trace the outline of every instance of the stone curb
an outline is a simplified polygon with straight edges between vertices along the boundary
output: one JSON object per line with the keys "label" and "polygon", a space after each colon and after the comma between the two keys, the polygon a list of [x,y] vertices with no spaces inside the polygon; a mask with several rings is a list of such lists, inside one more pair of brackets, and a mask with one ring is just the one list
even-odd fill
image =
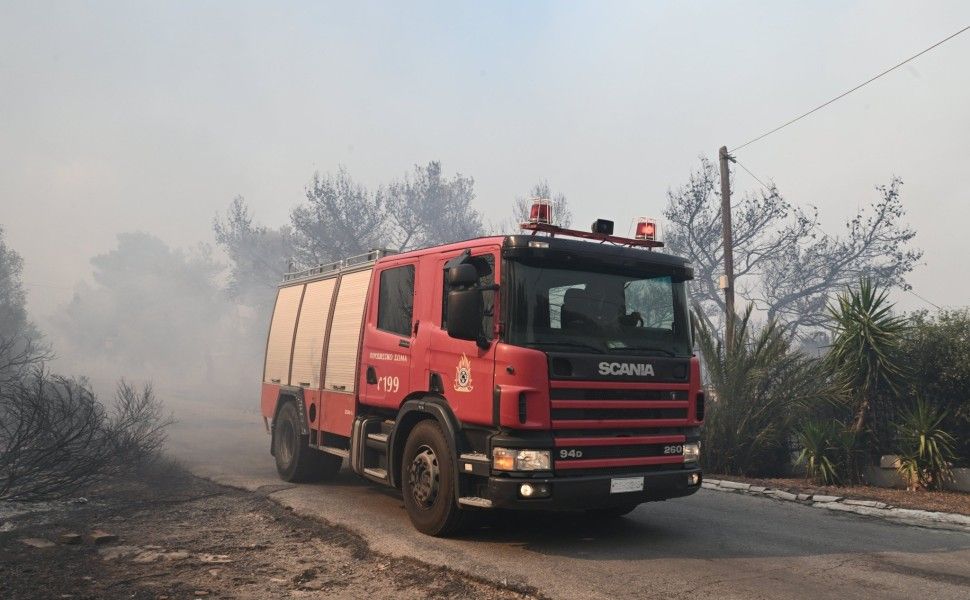
{"label": "stone curb", "polygon": [[840,496],[803,494],[796,494],[780,490],[731,481],[707,478],[702,483],[703,488],[712,490],[772,498],[783,501],[796,503],[806,506],[879,518],[900,524],[970,533],[970,516],[954,513],[949,513],[912,509],[898,508],[876,501],[844,498]]}

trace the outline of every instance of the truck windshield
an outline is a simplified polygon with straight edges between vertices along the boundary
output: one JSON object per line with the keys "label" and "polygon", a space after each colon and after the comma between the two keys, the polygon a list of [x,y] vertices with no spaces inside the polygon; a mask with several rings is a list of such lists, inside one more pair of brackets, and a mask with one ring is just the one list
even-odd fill
{"label": "truck windshield", "polygon": [[507,343],[551,350],[593,353],[658,355],[663,356],[689,356],[691,352],[689,318],[684,281],[670,276],[640,271],[636,273],[612,272],[607,269],[575,269],[547,266],[510,261],[508,283],[509,321],[506,338]]}

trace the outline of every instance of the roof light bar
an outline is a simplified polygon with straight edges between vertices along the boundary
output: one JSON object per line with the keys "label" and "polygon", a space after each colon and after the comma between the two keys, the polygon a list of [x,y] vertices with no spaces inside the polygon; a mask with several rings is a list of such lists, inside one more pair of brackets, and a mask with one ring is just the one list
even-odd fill
{"label": "roof light bar", "polygon": [[529,218],[529,222],[535,224],[545,224],[547,225],[552,223],[552,204],[549,199],[537,198],[533,198],[533,203],[530,210]]}

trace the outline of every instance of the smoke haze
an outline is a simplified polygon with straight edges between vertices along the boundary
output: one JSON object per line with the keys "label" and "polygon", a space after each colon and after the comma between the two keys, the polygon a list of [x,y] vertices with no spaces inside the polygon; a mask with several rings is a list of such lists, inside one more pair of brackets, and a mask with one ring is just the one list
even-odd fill
{"label": "smoke haze", "polygon": [[[118,2],[73,3],[4,3],[0,23],[0,216],[8,244],[22,255],[30,313],[73,372],[168,376],[201,381],[215,373],[255,395],[265,321],[224,297],[226,259],[214,244],[212,221],[238,194],[245,197],[258,222],[274,229],[286,224],[316,171],[333,174],[341,165],[372,190],[431,160],[475,180],[475,207],[489,223],[508,219],[518,198],[542,177],[569,197],[575,226],[600,217],[616,219],[619,234],[637,214],[660,216],[668,189],[683,184],[700,155],[712,156],[722,143],[734,147],[938,40],[970,20],[970,7],[961,2],[780,5],[657,6],[634,3],[290,4],[225,3],[140,5]],[[742,151],[738,159],[762,179],[771,178],[794,204],[818,206],[827,226],[838,224],[876,197],[873,187],[896,175],[904,178],[907,215],[925,255],[909,280],[918,294],[944,307],[966,304],[970,280],[953,276],[952,259],[970,254],[970,239],[963,233],[967,201],[962,182],[970,155],[970,70],[966,66],[970,36],[962,36],[817,115]],[[172,279],[146,279],[135,257],[165,265]],[[136,341],[102,335],[105,319],[139,334]],[[740,169],[735,179],[739,194],[760,185]],[[903,310],[927,306],[913,295],[895,292]]]}

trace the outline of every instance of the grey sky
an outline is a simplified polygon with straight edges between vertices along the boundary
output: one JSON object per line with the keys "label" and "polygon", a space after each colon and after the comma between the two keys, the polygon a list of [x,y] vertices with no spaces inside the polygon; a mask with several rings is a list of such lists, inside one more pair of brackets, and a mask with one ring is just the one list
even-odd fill
{"label": "grey sky", "polygon": [[[282,224],[315,170],[332,171],[340,164],[372,188],[417,164],[440,158],[446,170],[476,177],[479,209],[490,219],[506,218],[514,200],[541,176],[569,197],[579,225],[601,215],[624,225],[637,214],[660,215],[668,188],[683,183],[702,153],[712,158],[719,145],[737,146],[970,23],[970,2],[656,3],[264,3],[0,2],[0,219],[11,245],[24,255],[32,309],[41,319],[70,297],[72,285],[90,271],[89,258],[112,247],[118,231],[149,230],[176,247],[211,240],[211,218],[237,195],[245,196],[263,223]],[[817,205],[830,232],[894,174],[904,178],[903,199],[926,257],[911,280],[919,294],[941,305],[965,305],[970,296],[967,175],[970,162],[970,32],[838,103],[740,152],[739,159],[762,178],[773,178],[791,202]],[[742,171],[735,179],[741,191],[758,185]],[[909,294],[898,296],[903,309],[925,305]]]}

